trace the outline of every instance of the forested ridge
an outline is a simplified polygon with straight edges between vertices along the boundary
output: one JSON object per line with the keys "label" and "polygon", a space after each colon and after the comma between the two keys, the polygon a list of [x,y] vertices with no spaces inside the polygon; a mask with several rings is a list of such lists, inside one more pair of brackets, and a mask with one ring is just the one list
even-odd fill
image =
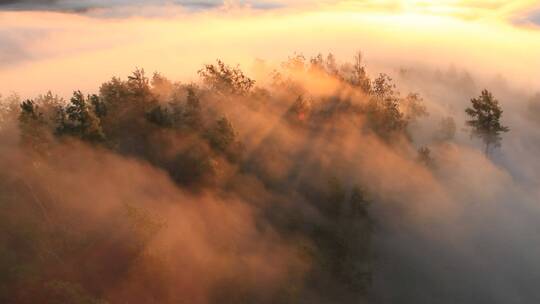
{"label": "forested ridge", "polygon": [[[115,77],[103,83],[97,93],[76,91],[68,101],[50,92],[26,101],[14,96],[4,98],[0,115],[0,248],[0,303],[364,303],[376,301],[370,290],[377,256],[371,241],[378,224],[371,215],[371,207],[388,198],[378,174],[392,177],[392,171],[420,170],[419,177],[411,176],[410,184],[436,171],[439,164],[431,146],[415,144],[410,128],[429,115],[420,93],[400,92],[389,74],[369,75],[359,53],[351,63],[338,64],[333,54],[306,59],[302,54],[293,56],[269,74],[268,81],[258,83],[237,67],[218,61],[199,70],[200,81],[193,83],[174,82],[159,73],[149,75],[139,68],[125,79]],[[511,130],[499,121],[503,113],[496,98],[485,89],[466,111],[472,136],[482,139],[486,156],[501,144],[502,134]],[[434,149],[450,145],[459,126],[450,115],[442,118],[433,143]]]}

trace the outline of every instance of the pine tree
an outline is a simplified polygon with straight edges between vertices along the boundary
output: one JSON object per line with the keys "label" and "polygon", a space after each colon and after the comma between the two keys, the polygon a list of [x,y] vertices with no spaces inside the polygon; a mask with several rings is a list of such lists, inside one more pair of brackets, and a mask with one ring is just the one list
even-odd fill
{"label": "pine tree", "polygon": [[96,96],[85,98],[83,94],[79,91],[75,91],[70,101],[65,110],[60,110],[58,115],[59,123],[57,130],[57,135],[69,135],[81,138],[81,139],[93,142],[103,141],[105,137],[102,129],[100,120],[90,103],[98,103]]}
{"label": "pine tree", "polygon": [[485,154],[489,155],[490,150],[501,146],[501,133],[510,131],[508,127],[502,125],[500,121],[503,112],[497,99],[487,90],[483,90],[479,97],[471,99],[472,108],[471,106],[464,111],[472,118],[466,122],[467,126],[471,127],[471,136],[480,138],[484,142],[485,148]]}

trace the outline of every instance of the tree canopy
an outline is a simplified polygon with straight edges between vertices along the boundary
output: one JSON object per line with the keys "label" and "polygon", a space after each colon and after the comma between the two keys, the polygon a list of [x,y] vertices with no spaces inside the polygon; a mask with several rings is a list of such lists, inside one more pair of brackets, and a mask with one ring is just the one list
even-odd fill
{"label": "tree canopy", "polygon": [[[11,158],[20,162],[0,161],[17,169],[0,172],[0,226],[8,233],[0,241],[0,302],[26,304],[38,297],[45,303],[177,303],[190,300],[178,286],[196,289],[183,275],[197,273],[203,296],[194,303],[310,303],[317,298],[329,303],[349,303],[367,301],[373,275],[372,221],[371,208],[378,199],[368,173],[359,177],[356,171],[370,161],[367,155],[378,147],[424,172],[437,172],[438,150],[430,146],[451,142],[456,135],[456,124],[453,117],[441,117],[439,128],[433,128],[431,143],[416,142],[411,134],[429,113],[422,96],[414,92],[400,92],[401,86],[388,74],[369,75],[361,53],[357,53],[352,63],[340,63],[333,54],[306,57],[298,53],[269,74],[269,83],[256,82],[237,66],[229,66],[222,61],[204,66],[199,72],[200,81],[192,83],[173,82],[157,72],[148,78],[143,69],[137,69],[126,78],[114,77],[103,83],[96,93],[75,91],[68,101],[49,92],[0,111],[0,122],[12,120],[19,141]],[[510,130],[501,124],[502,110],[497,100],[486,90],[466,109],[472,134],[482,139],[487,151],[500,145],[501,134]],[[176,208],[182,210],[182,220],[168,222],[159,217]],[[269,276],[262,279],[257,271],[261,265],[272,270]],[[170,226],[186,228],[179,237]],[[69,178],[60,181],[59,172],[70,172]],[[210,271],[205,264],[211,259],[217,259]],[[332,87],[319,94],[319,85]],[[149,198],[145,205],[140,204],[139,197]],[[268,243],[259,242],[263,235],[269,239]],[[145,174],[133,174],[135,167]],[[114,202],[108,197],[118,194]]]}

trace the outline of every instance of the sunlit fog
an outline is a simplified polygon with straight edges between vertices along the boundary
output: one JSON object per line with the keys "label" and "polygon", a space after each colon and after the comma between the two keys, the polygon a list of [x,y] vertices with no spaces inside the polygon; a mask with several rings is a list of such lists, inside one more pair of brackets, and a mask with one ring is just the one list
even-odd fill
{"label": "sunlit fog", "polygon": [[191,1],[177,0],[0,0],[0,302],[9,304],[222,303],[333,303],[489,304],[536,303],[540,301],[540,113],[540,7],[539,1],[459,0],[316,0]]}

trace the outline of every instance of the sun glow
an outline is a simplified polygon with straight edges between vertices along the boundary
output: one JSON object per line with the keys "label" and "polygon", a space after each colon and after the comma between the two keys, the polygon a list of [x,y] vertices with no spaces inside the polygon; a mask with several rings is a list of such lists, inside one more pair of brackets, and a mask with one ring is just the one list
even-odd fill
{"label": "sun glow", "polygon": [[438,16],[450,16],[467,20],[484,19],[507,19],[526,10],[540,6],[537,0],[516,0],[512,1],[500,0],[403,0],[375,0],[357,1],[349,0],[340,2],[339,5],[342,9],[388,13],[393,14],[416,14]]}
{"label": "sun glow", "polygon": [[[302,52],[309,56],[317,52],[332,52],[342,58],[348,58],[361,48],[374,65],[391,65],[395,62],[415,64],[419,63],[444,67],[454,64],[467,68],[480,70],[490,75],[503,72],[517,81],[531,81],[531,66],[540,66],[540,59],[532,54],[540,53],[540,31],[515,25],[509,20],[531,5],[530,1],[426,1],[367,0],[363,1],[342,1],[338,3],[322,5],[315,9],[289,8],[261,11],[244,8],[194,13],[180,12],[176,15],[159,17],[96,18],[89,16],[49,12],[0,12],[0,28],[13,33],[0,50],[15,60],[0,62],[0,93],[18,92],[26,96],[31,96],[50,89],[69,96],[72,87],[77,86],[84,90],[95,90],[101,80],[111,76],[128,74],[137,64],[151,71],[160,71],[176,79],[184,79],[188,75],[193,75],[201,65],[219,58],[249,68],[255,59],[280,60],[296,52]],[[280,45],[270,50],[268,45]]]}

